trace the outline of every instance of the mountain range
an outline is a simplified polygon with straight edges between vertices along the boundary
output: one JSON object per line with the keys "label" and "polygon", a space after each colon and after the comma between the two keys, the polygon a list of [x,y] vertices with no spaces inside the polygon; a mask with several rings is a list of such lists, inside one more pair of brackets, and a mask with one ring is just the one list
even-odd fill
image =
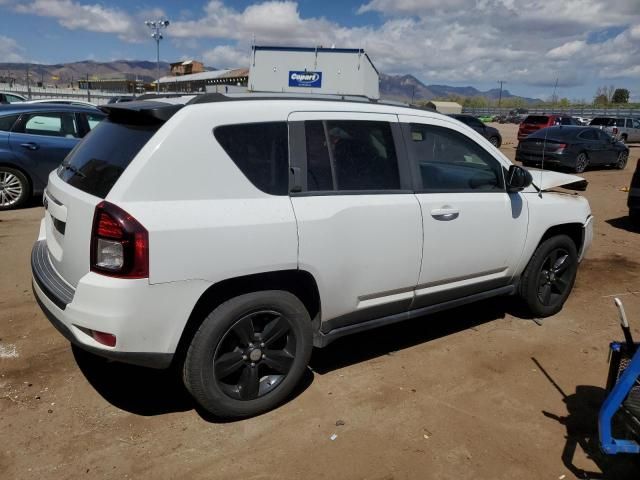
{"label": "mountain range", "polygon": [[[0,81],[10,78],[18,79],[18,82],[24,82],[28,68],[33,82],[68,84],[88,76],[101,78],[117,76],[124,73],[135,75],[142,81],[147,82],[153,81],[156,77],[156,62],[121,60],[107,62],[97,62],[88,60],[76,62],[50,65],[18,63],[0,63]],[[496,88],[485,91],[481,91],[471,86],[459,87],[444,85],[426,85],[412,75],[389,75],[380,73],[380,93],[382,98],[403,101],[422,101],[453,96],[472,97],[484,97],[491,100],[497,100],[501,92]],[[539,103],[541,99],[518,97],[503,89],[501,98],[520,98],[527,103]],[[160,67],[161,76],[167,74],[170,67],[169,63],[161,62]]]}

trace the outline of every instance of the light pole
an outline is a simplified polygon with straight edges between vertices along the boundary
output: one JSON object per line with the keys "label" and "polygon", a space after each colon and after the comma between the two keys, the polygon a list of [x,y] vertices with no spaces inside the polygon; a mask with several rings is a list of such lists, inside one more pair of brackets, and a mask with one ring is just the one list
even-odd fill
{"label": "light pole", "polygon": [[500,80],[498,82],[500,85],[499,99],[498,104],[498,108],[502,107],[501,106],[501,102],[503,86],[504,83],[508,83],[507,82]]}
{"label": "light pole", "polygon": [[160,67],[159,49],[160,41],[164,38],[160,30],[168,27],[170,23],[168,20],[158,20],[156,21],[145,21],[145,25],[152,30],[151,37],[156,41],[157,49],[157,73],[156,88],[156,92],[159,93]]}

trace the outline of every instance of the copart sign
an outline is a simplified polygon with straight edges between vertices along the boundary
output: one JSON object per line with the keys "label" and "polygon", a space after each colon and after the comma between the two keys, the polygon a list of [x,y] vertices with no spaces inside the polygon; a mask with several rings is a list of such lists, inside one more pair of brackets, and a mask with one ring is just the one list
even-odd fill
{"label": "copart sign", "polygon": [[322,72],[294,71],[289,71],[289,87],[312,87],[317,88],[321,87],[322,79]]}

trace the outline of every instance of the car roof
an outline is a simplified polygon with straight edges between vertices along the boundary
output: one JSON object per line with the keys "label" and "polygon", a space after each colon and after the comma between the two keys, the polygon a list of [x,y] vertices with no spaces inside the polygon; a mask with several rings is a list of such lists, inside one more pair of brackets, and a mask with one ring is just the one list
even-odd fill
{"label": "car roof", "polygon": [[17,114],[28,112],[53,111],[68,112],[79,112],[96,113],[96,108],[92,107],[79,105],[39,103],[17,103],[5,105],[0,105],[0,115]]}

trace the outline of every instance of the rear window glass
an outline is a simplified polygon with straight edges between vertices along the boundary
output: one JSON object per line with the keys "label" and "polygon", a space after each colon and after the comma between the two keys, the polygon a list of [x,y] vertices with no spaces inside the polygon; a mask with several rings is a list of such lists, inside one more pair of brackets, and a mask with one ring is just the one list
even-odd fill
{"label": "rear window glass", "polygon": [[132,125],[113,122],[106,118],[96,126],[68,155],[58,170],[58,175],[67,183],[87,193],[103,198],[105,197],[132,160],[159,128],[159,124],[149,125]]}
{"label": "rear window glass", "polygon": [[214,136],[232,160],[253,185],[266,193],[274,195],[286,195],[288,191],[288,130],[286,122],[271,122],[267,123],[241,124],[215,127]]}
{"label": "rear window glass", "polygon": [[545,116],[530,115],[525,119],[524,123],[529,124],[538,125],[547,124],[549,120],[549,117]]}

